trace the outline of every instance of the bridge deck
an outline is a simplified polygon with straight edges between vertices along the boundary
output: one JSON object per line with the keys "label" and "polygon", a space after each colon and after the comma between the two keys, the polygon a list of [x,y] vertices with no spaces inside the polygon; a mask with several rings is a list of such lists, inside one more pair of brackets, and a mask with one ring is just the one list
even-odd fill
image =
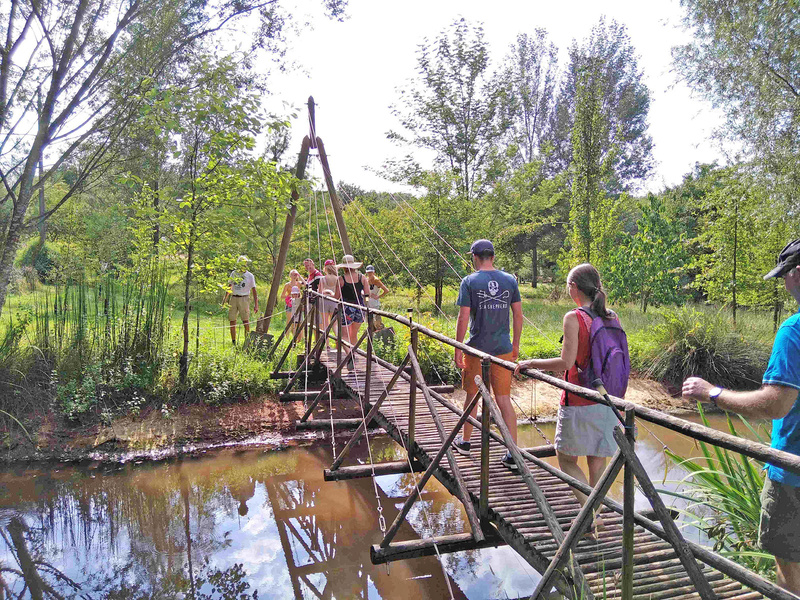
{"label": "bridge deck", "polygon": [[[502,537],[540,572],[544,571],[557,549],[557,545],[537,508],[528,488],[521,477],[499,463],[506,448],[490,439],[491,449],[489,499],[490,519]],[[635,532],[635,596],[651,600],[700,598],[671,545],[653,534],[637,526]],[[622,516],[603,507],[601,513],[606,529],[594,539],[586,535],[578,544],[576,557],[594,594],[598,597],[620,598],[619,584],[622,556]],[[379,411],[376,420],[396,442],[408,445],[409,382],[400,378]],[[569,485],[530,463],[531,471],[553,509],[562,527],[566,532],[581,509]],[[427,405],[420,390],[417,395],[415,447],[411,451],[422,465],[427,466],[440,448],[441,442]],[[742,600],[752,600],[763,597],[705,565],[704,571],[718,597]],[[480,479],[480,445],[473,445],[472,455],[468,457],[455,453],[459,468],[465,480],[476,511],[478,507]],[[354,370],[344,370],[340,378],[347,392],[355,399],[363,397],[367,360],[362,356],[356,356]],[[363,406],[366,412],[385,389],[393,372],[373,362],[369,397]],[[442,461],[435,474],[438,480],[453,493],[458,489],[446,460]],[[447,431],[454,427],[459,417],[446,408],[438,412]],[[322,352],[321,361],[332,370],[336,368],[336,351]]]}

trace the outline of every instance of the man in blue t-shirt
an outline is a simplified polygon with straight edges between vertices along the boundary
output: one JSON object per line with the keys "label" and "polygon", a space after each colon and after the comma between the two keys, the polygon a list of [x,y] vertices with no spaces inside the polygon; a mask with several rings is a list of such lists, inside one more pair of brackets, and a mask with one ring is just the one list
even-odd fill
{"label": "man in blue t-shirt", "polygon": [[[772,437],[772,448],[800,455],[800,404],[798,400],[800,388],[800,311],[784,321],[776,335],[770,360],[760,389],[752,392],[736,392],[716,387],[700,378],[688,378],[683,385],[683,396],[688,399],[712,402],[723,410],[735,412],[750,418],[773,418]],[[770,464],[761,497],[762,504],[759,540],[763,549],[775,555],[778,585],[800,596],[800,475]],[[783,277],[787,291],[800,303],[800,238],[789,243],[779,254],[777,266],[763,278]]]}
{"label": "man in blue t-shirt", "polygon": [[[469,346],[481,351],[515,363],[518,356],[522,324],[521,298],[517,282],[514,277],[494,268],[494,246],[489,240],[476,240],[471,247],[473,265],[476,271],[462,280],[457,303],[460,308],[456,332],[456,340],[462,343],[469,323],[470,331]],[[492,363],[490,374],[490,388],[494,394],[504,420],[516,442],[516,414],[511,404],[510,394],[512,371]],[[478,357],[463,353],[461,349],[455,349],[455,363],[462,371],[462,385],[467,393],[467,402],[479,391],[474,381],[475,375],[481,375],[481,361]],[[458,453],[469,456],[471,447],[470,438],[474,427],[469,423],[464,424],[462,434],[453,444]],[[501,462],[513,471],[518,468],[508,451]],[[513,343],[510,335],[510,314],[513,314]]]}

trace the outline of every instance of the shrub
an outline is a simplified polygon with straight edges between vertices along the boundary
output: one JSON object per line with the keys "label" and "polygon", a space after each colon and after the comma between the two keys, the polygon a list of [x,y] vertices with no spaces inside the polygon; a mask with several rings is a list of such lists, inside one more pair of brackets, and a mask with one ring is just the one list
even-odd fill
{"label": "shrub", "polygon": [[692,308],[681,308],[663,312],[664,322],[653,329],[653,337],[656,354],[650,367],[647,371],[647,376],[679,386],[686,377],[697,376],[724,387],[753,389],[759,387],[769,356],[769,350],[765,347],[747,340],[730,326],[728,321],[718,313],[708,314]]}
{"label": "shrub", "polygon": [[195,388],[201,399],[205,404],[216,405],[225,401],[240,398],[249,398],[264,393],[276,391],[280,382],[270,379],[271,368],[245,352],[238,352],[222,349],[207,349],[190,363],[189,382],[190,387]]}
{"label": "shrub", "polygon": [[35,239],[26,246],[18,262],[19,266],[24,267],[33,267],[37,273],[40,280],[47,283],[52,283],[60,269],[62,262],[60,253],[53,245],[49,244],[40,245],[39,240]]}

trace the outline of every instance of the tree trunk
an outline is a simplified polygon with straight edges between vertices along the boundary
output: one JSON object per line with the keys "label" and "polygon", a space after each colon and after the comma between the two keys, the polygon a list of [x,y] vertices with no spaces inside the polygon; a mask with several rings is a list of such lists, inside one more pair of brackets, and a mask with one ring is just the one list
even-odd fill
{"label": "tree trunk", "polygon": [[733,261],[732,284],[732,300],[733,320],[734,326],[736,326],[737,316],[737,269],[738,247],[738,224],[739,202],[737,201],[735,205],[734,230],[733,251]]}
{"label": "tree trunk", "polygon": [[179,363],[179,381],[181,386],[186,386],[188,379],[188,364],[189,336],[189,322],[191,307],[190,286],[191,288],[193,260],[195,223],[191,222],[190,241],[187,250],[187,266],[185,278],[184,301],[184,309],[182,325],[183,337],[183,348]]}
{"label": "tree trunk", "polygon": [[533,240],[533,244],[531,254],[532,279],[531,283],[531,287],[535,289],[538,284],[538,236],[534,235]]}
{"label": "tree trunk", "polygon": [[10,535],[19,563],[26,585],[27,583],[29,593],[32,600],[43,600],[44,596],[44,585],[39,575],[34,561],[29,552],[23,533],[26,527],[19,518],[13,517],[10,521],[7,529]]}
{"label": "tree trunk", "polygon": [[157,250],[161,236],[160,233],[160,228],[159,213],[160,205],[159,182],[156,177],[152,187],[153,201],[153,207],[155,211],[155,216],[156,220],[153,229],[153,246],[157,253]]}

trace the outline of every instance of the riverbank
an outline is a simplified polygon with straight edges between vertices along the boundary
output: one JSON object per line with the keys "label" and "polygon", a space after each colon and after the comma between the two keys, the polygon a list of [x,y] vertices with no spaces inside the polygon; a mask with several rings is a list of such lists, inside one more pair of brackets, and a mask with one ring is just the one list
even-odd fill
{"label": "riverbank", "polygon": [[[84,461],[119,462],[158,460],[181,455],[189,455],[222,447],[253,447],[276,448],[316,439],[319,432],[296,432],[295,423],[303,414],[303,402],[282,402],[272,393],[246,401],[218,406],[198,405],[179,406],[166,415],[157,410],[146,411],[140,415],[119,418],[108,424],[77,426],[51,418],[41,424],[30,440],[18,431],[6,437],[6,446],[0,454],[0,460],[7,463],[38,461],[76,462]],[[514,380],[512,393],[520,422],[526,422],[532,417],[544,422],[556,420],[560,397],[560,390],[542,383]],[[693,409],[678,396],[674,397],[664,385],[650,380],[632,378],[626,399],[640,405],[674,414],[694,413]],[[466,394],[457,389],[452,396],[460,405]],[[340,417],[355,417],[359,415],[342,413]]]}

